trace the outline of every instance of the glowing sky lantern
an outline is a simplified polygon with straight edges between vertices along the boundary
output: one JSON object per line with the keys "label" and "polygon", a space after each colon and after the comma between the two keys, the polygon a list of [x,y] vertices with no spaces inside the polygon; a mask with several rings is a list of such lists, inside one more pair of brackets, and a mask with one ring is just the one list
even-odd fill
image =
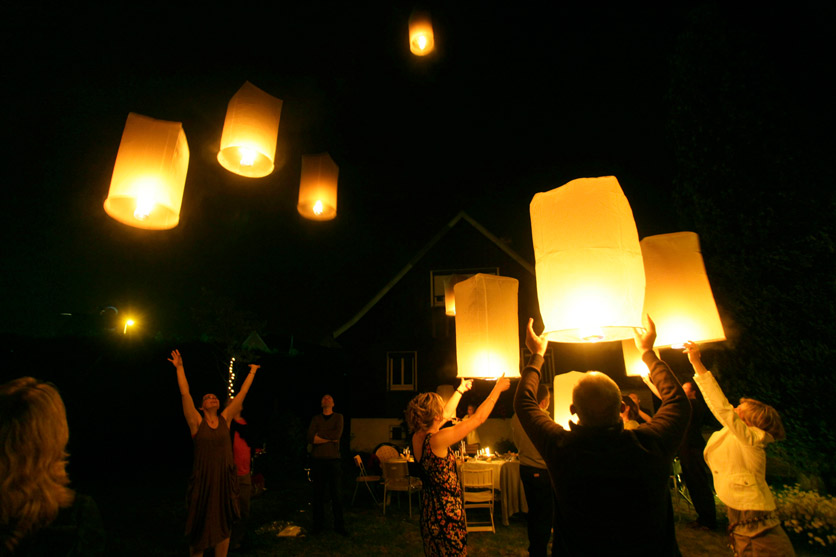
{"label": "glowing sky lantern", "polygon": [[434,37],[433,30],[429,13],[419,10],[415,10],[410,17],[409,22],[409,41],[410,51],[417,56],[423,56],[428,54],[434,50]]}
{"label": "glowing sky lantern", "polygon": [[572,401],[572,391],[577,384],[586,374],[585,372],[572,371],[561,374],[555,376],[553,384],[554,421],[568,430],[570,421],[577,423],[577,418],[571,413],[570,408]]}
{"label": "glowing sky lantern", "polygon": [[444,281],[445,291],[445,314],[448,316],[456,316],[454,285],[466,279],[466,275],[453,274],[448,276]]}
{"label": "glowing sky lantern", "polygon": [[650,315],[656,323],[657,337],[655,345],[659,347],[681,347],[687,339],[700,343],[725,340],[725,335],[708,279],[700,250],[698,234],[691,232],[678,232],[646,237],[641,242],[647,284],[646,289],[644,311]]}
{"label": "glowing sky lantern", "polygon": [[189,149],[181,123],[155,119],[131,112],[126,122],[115,163],[108,196],[104,203],[104,209],[109,216],[120,222],[134,227],[146,229],[170,229],[178,225],[189,159]]}
{"label": "glowing sky lantern", "polygon": [[268,94],[249,82],[245,83],[229,102],[224,124],[219,151],[217,157],[220,164],[229,171],[242,176],[254,178],[266,176],[273,171],[282,104],[282,100]]}
{"label": "glowing sky lantern", "polygon": [[536,194],[530,205],[532,235],[535,254],[538,299],[547,337],[550,341],[571,342],[608,341],[633,338],[633,327],[641,327],[645,283],[642,256],[635,224],[630,206],[615,177],[577,179],[551,191]]}
{"label": "glowing sky lantern", "polygon": [[337,190],[339,169],[328,153],[314,155],[303,155],[302,160],[302,166],[299,195],[297,209],[302,216],[309,219],[322,221],[335,219],[337,212]]}
{"label": "glowing sky lantern", "polygon": [[[649,375],[649,369],[642,359],[639,351],[636,347],[633,339],[622,340],[622,351],[624,360],[626,376],[645,376]],[[654,348],[654,352],[659,356],[659,351]]]}
{"label": "glowing sky lantern", "polygon": [[468,279],[455,284],[456,314],[455,318],[458,377],[473,378],[495,378],[504,374],[508,377],[520,377],[519,360],[520,356],[518,310],[518,281],[512,278],[479,273]]}

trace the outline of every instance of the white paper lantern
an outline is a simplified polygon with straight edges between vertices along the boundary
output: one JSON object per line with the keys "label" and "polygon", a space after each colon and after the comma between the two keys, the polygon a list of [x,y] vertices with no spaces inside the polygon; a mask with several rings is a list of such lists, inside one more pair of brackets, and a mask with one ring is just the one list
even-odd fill
{"label": "white paper lantern", "polygon": [[535,195],[530,206],[533,242],[535,254],[538,299],[547,337],[551,341],[572,342],[608,341],[632,338],[633,328],[641,326],[645,285],[643,264],[637,231],[630,206],[615,177],[576,179],[556,189]]}
{"label": "white paper lantern", "polygon": [[466,275],[453,274],[446,277],[444,282],[445,292],[445,314],[449,316],[456,316],[454,285],[466,279]]}
{"label": "white paper lantern", "polygon": [[699,343],[725,340],[725,334],[707,276],[700,249],[698,235],[690,231],[645,237],[641,242],[646,277],[645,310],[656,323],[657,335],[655,347],[681,347],[687,339]]}
{"label": "white paper lantern", "polygon": [[409,41],[410,51],[417,56],[425,56],[434,50],[434,34],[429,13],[419,10],[415,10],[412,14],[409,20]]}
{"label": "white paper lantern", "polygon": [[520,355],[518,309],[518,281],[512,278],[479,273],[454,285],[456,304],[456,338],[458,377],[471,378],[495,378],[504,375],[508,377],[520,377],[519,362]]}
{"label": "white paper lantern", "polygon": [[268,94],[249,82],[245,82],[229,102],[224,124],[219,151],[217,157],[220,164],[229,171],[242,176],[254,178],[266,176],[273,171],[282,104],[282,100]]}
{"label": "white paper lantern", "polygon": [[[622,340],[622,349],[626,375],[629,376],[640,376],[644,377],[649,375],[649,369],[642,359],[641,354],[636,346],[633,339]],[[659,356],[659,350],[653,349],[657,356]]]}
{"label": "white paper lantern", "polygon": [[328,153],[314,155],[306,155],[302,157],[302,166],[299,195],[297,207],[298,212],[307,219],[323,221],[335,219],[337,212],[337,192],[339,168]]}
{"label": "white paper lantern", "polygon": [[170,229],[178,225],[189,159],[189,150],[185,134],[181,123],[155,119],[131,112],[127,119],[117,155],[108,196],[104,203],[104,209],[109,216],[120,222],[134,227],[146,229]]}
{"label": "white paper lantern", "polygon": [[573,414],[570,410],[573,398],[572,399],[573,390],[580,380],[588,374],[585,372],[571,371],[566,373],[560,374],[555,376],[553,383],[554,421],[566,429],[570,428],[569,421],[577,423],[577,419],[572,419]]}

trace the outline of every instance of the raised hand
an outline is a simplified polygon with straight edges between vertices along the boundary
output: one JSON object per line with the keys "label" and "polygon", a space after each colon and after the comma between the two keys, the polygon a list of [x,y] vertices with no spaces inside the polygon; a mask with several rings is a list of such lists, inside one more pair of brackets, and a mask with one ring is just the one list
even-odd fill
{"label": "raised hand", "polygon": [[171,358],[167,359],[176,367],[183,367],[183,361],[180,353],[178,349],[176,349],[171,352]]}
{"label": "raised hand", "polygon": [[634,328],[634,338],[637,349],[642,353],[653,349],[656,338],[656,331],[655,324],[648,314],[645,317],[645,324],[644,329]]}
{"label": "raised hand", "polygon": [[535,353],[544,356],[548,345],[548,341],[544,334],[538,335],[534,333],[533,326],[533,318],[530,318],[527,327],[526,346],[533,354]]}

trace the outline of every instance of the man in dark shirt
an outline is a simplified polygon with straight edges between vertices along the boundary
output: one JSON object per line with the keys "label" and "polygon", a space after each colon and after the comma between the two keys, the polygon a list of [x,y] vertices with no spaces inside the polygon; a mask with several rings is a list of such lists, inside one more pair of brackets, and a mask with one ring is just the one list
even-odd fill
{"label": "man in dark shirt", "polygon": [[[649,318],[646,330],[635,335],[636,344],[650,370],[650,378],[661,394],[662,404],[652,421],[625,432],[620,415],[623,403],[619,387],[605,374],[591,372],[574,387],[571,410],[578,415],[579,422],[568,430],[555,423],[539,409],[536,396],[540,370],[548,341],[532,331],[533,320],[529,321],[526,343],[533,355],[522,375],[515,398],[515,410],[525,431],[547,464],[555,497],[553,555],[618,555],[675,556],[680,555],[676,541],[668,481],[674,455],[682,440],[690,415],[690,407],[684,392],[668,366],[657,358],[652,349],[656,336],[654,323]],[[635,512],[623,513],[626,504]]]}
{"label": "man in dark shirt", "polygon": [[333,411],[334,401],[330,394],[325,394],[321,400],[322,413],[313,416],[308,431],[308,442],[312,447],[311,454],[312,458],[311,475],[313,486],[313,533],[321,532],[324,526],[324,510],[325,502],[330,496],[334,518],[334,530],[341,535],[348,535],[344,523],[341,494],[341,469],[339,444],[343,429],[343,416]]}

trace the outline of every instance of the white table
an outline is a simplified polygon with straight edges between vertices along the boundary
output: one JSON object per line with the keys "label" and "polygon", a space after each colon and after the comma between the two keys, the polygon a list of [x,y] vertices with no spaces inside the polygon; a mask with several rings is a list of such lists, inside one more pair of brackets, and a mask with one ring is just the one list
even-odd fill
{"label": "white table", "polygon": [[[475,464],[485,466],[490,466],[493,470],[494,488],[499,491],[502,511],[501,517],[503,525],[509,525],[509,517],[519,512],[529,512],[520,476],[520,465],[519,460],[505,460],[497,459],[489,460],[481,460],[469,459],[464,465]],[[462,463],[458,461],[457,466],[460,475]]]}

